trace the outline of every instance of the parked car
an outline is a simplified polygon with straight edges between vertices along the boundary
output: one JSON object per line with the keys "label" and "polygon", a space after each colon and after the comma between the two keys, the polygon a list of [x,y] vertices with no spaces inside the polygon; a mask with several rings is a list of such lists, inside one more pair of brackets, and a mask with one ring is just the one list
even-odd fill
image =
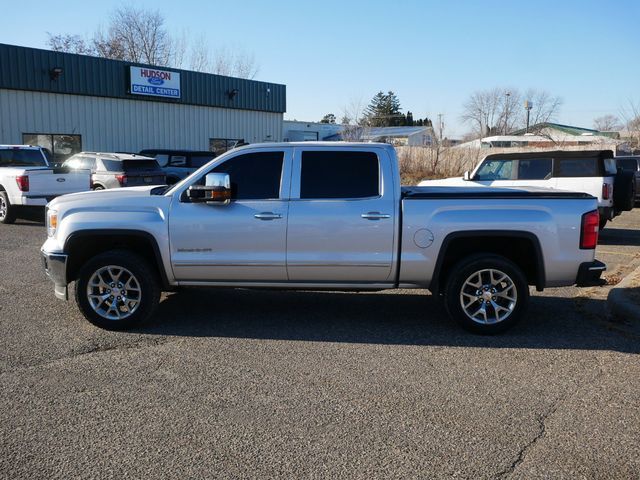
{"label": "parked car", "polygon": [[139,154],[149,157],[155,158],[166,174],[167,178],[167,184],[172,185],[185,178],[216,157],[215,152],[205,151],[173,150],[165,149],[146,149],[140,151]]}
{"label": "parked car", "polygon": [[76,280],[76,303],[88,321],[107,329],[128,328],[150,317],[159,302],[161,290],[172,290],[187,286],[349,290],[377,290],[399,288],[429,288],[435,295],[442,295],[448,314],[471,331],[494,334],[514,324],[526,309],[531,284],[539,290],[549,287],[598,284],[606,265],[594,259],[598,235],[597,199],[587,194],[530,188],[515,189],[483,187],[401,187],[396,153],[392,145],[371,143],[331,145],[307,142],[303,143],[261,144],[238,148],[219,156],[212,164],[172,187],[151,187],[80,194],[59,198],[50,204],[47,214],[48,238],[42,248],[45,271],[53,282],[57,298],[67,299],[67,284]]}
{"label": "parked car", "polygon": [[634,199],[636,204],[640,203],[640,156],[620,156],[615,158],[616,160],[617,167],[622,169],[633,173],[635,182],[634,181],[635,193]]}
{"label": "parked car", "polygon": [[51,167],[42,148],[34,146],[22,145],[0,145],[0,223],[13,223],[22,210],[29,207],[43,207],[50,201],[60,195],[90,190],[90,174],[87,170],[69,171],[68,169]]}
{"label": "parked car", "polygon": [[420,182],[420,186],[485,186],[510,187],[531,186],[587,193],[597,198],[600,217],[600,228],[604,228],[607,222],[620,214],[633,208],[631,189],[632,179],[627,172],[618,171],[612,150],[595,150],[591,151],[565,151],[521,152],[493,154],[486,156],[471,173],[467,172],[461,177],[438,180],[429,180]]}
{"label": "parked car", "polygon": [[166,185],[166,176],[155,159],[133,154],[82,152],[72,156],[64,162],[63,166],[70,169],[89,169],[92,173],[92,189],[96,190],[147,185]]}

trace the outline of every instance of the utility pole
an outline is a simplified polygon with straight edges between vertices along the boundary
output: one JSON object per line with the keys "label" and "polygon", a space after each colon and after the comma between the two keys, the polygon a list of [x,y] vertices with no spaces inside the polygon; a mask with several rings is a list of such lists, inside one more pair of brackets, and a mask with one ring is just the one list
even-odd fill
{"label": "utility pole", "polygon": [[526,111],[526,126],[525,133],[528,133],[529,130],[530,112],[533,106],[533,104],[530,100],[526,100],[524,103],[524,107]]}
{"label": "utility pole", "polygon": [[505,97],[504,120],[504,124],[503,135],[507,135],[508,122],[509,110],[509,98],[511,94],[508,90],[506,93],[505,91]]}
{"label": "utility pole", "polygon": [[442,121],[443,114],[439,113],[438,115],[438,119],[439,131],[440,142],[442,142],[443,138],[443,127],[444,129],[443,119]]}

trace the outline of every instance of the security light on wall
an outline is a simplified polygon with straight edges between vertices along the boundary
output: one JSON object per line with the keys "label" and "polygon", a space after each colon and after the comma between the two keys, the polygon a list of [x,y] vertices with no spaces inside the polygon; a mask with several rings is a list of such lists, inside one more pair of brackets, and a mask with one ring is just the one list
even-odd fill
{"label": "security light on wall", "polygon": [[227,90],[227,95],[230,100],[232,100],[236,97],[239,92],[239,90],[237,89],[233,89],[228,91]]}
{"label": "security light on wall", "polygon": [[50,78],[52,80],[57,80],[63,72],[63,69],[60,67],[54,67],[49,70]]}

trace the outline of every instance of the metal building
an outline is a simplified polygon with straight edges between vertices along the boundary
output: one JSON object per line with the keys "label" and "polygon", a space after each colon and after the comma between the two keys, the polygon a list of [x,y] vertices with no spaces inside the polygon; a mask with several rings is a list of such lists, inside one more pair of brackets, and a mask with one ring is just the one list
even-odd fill
{"label": "metal building", "polygon": [[286,109],[286,89],[283,85],[107,59],[0,44],[0,144],[34,144],[49,148],[58,160],[78,151],[116,151],[135,152],[147,148],[166,148],[223,151],[240,139],[250,143],[282,140],[283,114]]}

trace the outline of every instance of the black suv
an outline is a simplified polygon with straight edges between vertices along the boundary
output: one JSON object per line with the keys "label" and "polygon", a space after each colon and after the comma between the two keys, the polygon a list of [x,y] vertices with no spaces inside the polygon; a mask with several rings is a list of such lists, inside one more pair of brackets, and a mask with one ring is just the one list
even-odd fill
{"label": "black suv", "polygon": [[167,184],[172,185],[183,179],[216,157],[215,152],[203,151],[175,150],[166,149],[146,149],[140,151],[138,154],[154,158],[166,174],[167,180]]}

